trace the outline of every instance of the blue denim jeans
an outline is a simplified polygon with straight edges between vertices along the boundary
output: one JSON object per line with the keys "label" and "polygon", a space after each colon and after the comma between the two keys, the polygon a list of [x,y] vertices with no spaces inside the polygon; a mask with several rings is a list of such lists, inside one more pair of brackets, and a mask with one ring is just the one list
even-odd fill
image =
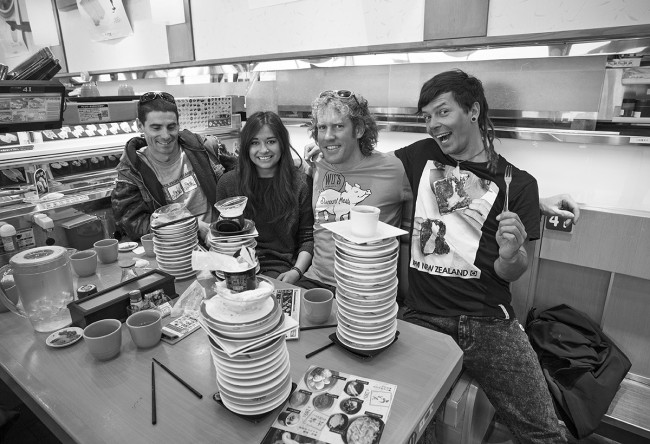
{"label": "blue denim jeans", "polygon": [[502,422],[507,426],[518,441],[524,443],[567,443],[564,432],[557,418],[549,391],[536,355],[522,327],[516,319],[503,319],[492,317],[475,317],[463,315],[452,317],[436,316],[406,308],[402,320],[450,335],[463,351],[463,366],[485,392]]}

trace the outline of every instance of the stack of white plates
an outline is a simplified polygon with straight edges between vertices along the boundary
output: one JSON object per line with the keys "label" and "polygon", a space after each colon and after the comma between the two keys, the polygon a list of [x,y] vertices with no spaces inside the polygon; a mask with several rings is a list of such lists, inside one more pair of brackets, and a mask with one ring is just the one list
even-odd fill
{"label": "stack of white plates", "polygon": [[156,254],[156,260],[160,269],[176,277],[177,281],[195,276],[195,271],[193,270],[191,262],[192,252],[198,244],[198,224],[195,217],[187,220],[156,229],[152,228],[153,235],[154,251]]}
{"label": "stack of white plates", "polygon": [[268,295],[260,298],[245,306],[240,306],[217,296],[202,303],[200,321],[204,329],[208,331],[214,365],[217,371],[217,381],[221,399],[226,407],[236,413],[246,415],[258,415],[271,411],[285,402],[291,391],[290,363],[284,333],[238,356],[229,356],[210,335],[225,338],[232,342],[248,342],[275,329],[283,322],[284,316],[282,309],[276,298]]}
{"label": "stack of white plates", "polygon": [[338,320],[337,337],[345,345],[353,349],[367,351],[377,350],[392,343],[396,335],[398,306],[396,300],[398,283],[396,278],[399,241],[393,237],[366,244],[354,243],[339,235],[333,234],[336,246],[335,261],[335,277],[337,281],[337,316]]}

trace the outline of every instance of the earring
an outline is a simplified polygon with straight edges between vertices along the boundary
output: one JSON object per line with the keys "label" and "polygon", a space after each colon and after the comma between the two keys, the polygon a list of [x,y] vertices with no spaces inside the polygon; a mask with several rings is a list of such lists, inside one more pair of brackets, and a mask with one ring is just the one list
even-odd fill
{"label": "earring", "polygon": [[475,122],[477,121],[477,117],[476,116],[472,116],[471,118],[471,122]]}

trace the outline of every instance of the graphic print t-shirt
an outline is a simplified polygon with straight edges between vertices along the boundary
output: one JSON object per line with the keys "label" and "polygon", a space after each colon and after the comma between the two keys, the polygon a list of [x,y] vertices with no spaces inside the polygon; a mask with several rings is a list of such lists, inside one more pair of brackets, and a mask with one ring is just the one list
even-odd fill
{"label": "graphic print t-shirt", "polygon": [[411,191],[402,163],[392,155],[372,151],[370,156],[366,157],[358,164],[348,170],[340,170],[321,159],[314,164],[314,184],[312,200],[312,207],[314,211],[314,255],[311,266],[305,274],[306,277],[320,281],[329,285],[336,286],[334,274],[334,260],[335,246],[331,232],[323,227],[324,224],[348,219],[351,206],[359,205],[370,205],[380,208],[380,221],[399,227],[401,223],[403,203],[411,201]]}
{"label": "graphic print t-shirt", "polygon": [[203,221],[210,222],[211,217],[211,212],[207,210],[207,199],[201,188],[197,177],[184,151],[180,150],[178,157],[167,162],[161,162],[156,160],[150,153],[148,148],[145,148],[138,153],[143,160],[152,168],[162,186],[168,204],[175,203],[185,203],[188,209],[193,215],[203,214]]}
{"label": "graphic print t-shirt", "polygon": [[[500,156],[495,176],[488,171],[486,163],[462,162],[459,167],[456,162],[444,154],[433,139],[426,139],[396,152],[396,156],[402,159],[414,192],[415,200],[409,262],[409,292],[405,303],[410,307],[423,312],[449,316],[464,314],[479,316],[496,316],[501,318],[514,316],[510,301],[509,283],[500,278],[494,270],[494,262],[498,256],[498,246],[496,239],[498,224],[496,217],[503,209],[505,194],[504,170],[508,162]],[[524,171],[515,167],[510,188],[510,211],[518,214],[531,240],[539,238],[539,204],[537,184],[534,178]]]}

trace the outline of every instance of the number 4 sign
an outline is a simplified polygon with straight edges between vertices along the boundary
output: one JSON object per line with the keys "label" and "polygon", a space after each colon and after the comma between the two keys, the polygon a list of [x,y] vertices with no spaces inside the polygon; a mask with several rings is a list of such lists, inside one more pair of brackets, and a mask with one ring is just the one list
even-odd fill
{"label": "number 4 sign", "polygon": [[572,231],[573,224],[570,219],[558,216],[546,217],[545,228],[549,230],[559,231],[571,233]]}

